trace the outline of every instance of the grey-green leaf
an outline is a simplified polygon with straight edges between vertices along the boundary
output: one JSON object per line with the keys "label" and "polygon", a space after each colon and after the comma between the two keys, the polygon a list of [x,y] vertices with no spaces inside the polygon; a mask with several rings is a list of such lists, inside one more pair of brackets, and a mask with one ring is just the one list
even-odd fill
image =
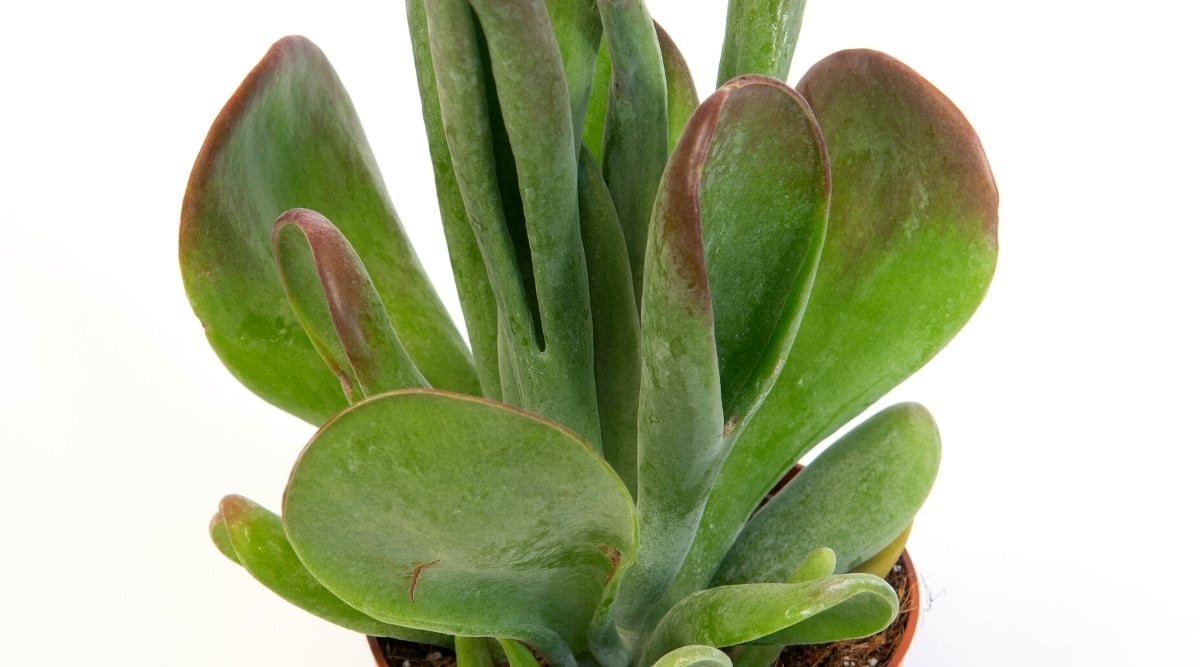
{"label": "grey-green leaf", "polygon": [[275,273],[271,243],[272,223],[283,210],[300,207],[318,210],[338,222],[340,231],[359,252],[409,353],[432,385],[456,391],[479,392],[470,354],[429,282],[401,228],[349,98],[327,60],[315,45],[301,37],[288,37],[276,43],[238,89],[215,122],[195,163],[183,203],[180,232],[180,261],[187,293],[216,353],[237,378],[266,400],[313,423],[320,423],[346,404],[343,392],[292,313]]}
{"label": "grey-green leaf", "polygon": [[783,581],[797,569],[804,555],[819,547],[830,547],[837,555],[839,573],[852,570],[890,544],[910,524],[932,487],[940,459],[940,439],[931,415],[921,406],[910,402],[890,407],[864,422],[821,453],[750,519],[715,577],[714,584]]}
{"label": "grey-green leaf", "polygon": [[667,87],[663,59],[653,22],[642,0],[599,0],[598,6],[604,27],[604,37],[611,68],[601,161],[603,174],[610,191],[624,231],[636,293],[641,298],[644,251],[657,189],[668,155],[668,114]]}
{"label": "grey-green leaf", "polygon": [[604,456],[633,492],[637,489],[637,421],[640,371],[640,325],[627,251],[617,214],[599,168],[589,151],[584,147],[580,155],[579,194],[581,228],[587,263],[593,330],[596,388]]}
{"label": "grey-green leaf", "polygon": [[894,590],[880,578],[863,574],[844,574],[798,584],[748,584],[711,588],[688,596],[673,607],[654,630],[641,661],[641,665],[648,665],[675,648],[693,643],[722,647],[759,641],[770,644],[821,643],[866,636],[887,627],[898,611],[898,601]]}
{"label": "grey-green leaf", "polygon": [[222,499],[219,512],[213,523],[219,524],[225,531],[236,559],[255,579],[287,601],[324,619],[359,633],[448,647],[452,645],[452,638],[441,634],[393,625],[378,620],[348,605],[319,583],[297,558],[284,533],[280,517],[243,496],[231,495]]}
{"label": "grey-green leaf", "polygon": [[573,665],[575,655],[586,649],[587,626],[611,587],[615,587],[637,548],[633,501],[617,476],[580,437],[542,418],[485,400],[425,390],[413,390],[372,397],[339,414],[322,428],[300,455],[284,499],[284,526],[300,560],[328,588],[350,604],[386,622],[457,635],[511,638],[530,643],[554,664]]}
{"label": "grey-green leaf", "polygon": [[427,140],[434,174],[434,180],[442,223],[459,299],[462,309],[483,397],[497,399],[501,397],[498,366],[497,329],[497,308],[482,255],[468,217],[449,152],[433,66],[424,0],[406,0],[408,24]]}

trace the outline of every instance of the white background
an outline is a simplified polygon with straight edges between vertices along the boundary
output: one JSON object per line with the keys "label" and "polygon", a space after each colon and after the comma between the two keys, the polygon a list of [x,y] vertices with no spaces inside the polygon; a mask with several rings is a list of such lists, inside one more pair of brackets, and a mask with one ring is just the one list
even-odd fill
{"label": "white background", "polygon": [[[223,493],[240,492],[275,507],[292,460],[312,429],[257,400],[225,373],[186,303],[176,263],[177,212],[191,163],[214,115],[274,39],[304,33],[325,49],[356,103],[397,207],[444,295],[453,296],[426,157],[401,3],[227,2],[142,4],[121,0],[105,3],[26,3],[0,10],[0,501],[5,512],[0,540],[0,664],[206,665],[367,665],[364,641],[281,603],[214,551],[205,524]],[[909,63],[953,98],[977,128],[992,161],[1002,198],[1000,263],[990,295],[976,317],[940,357],[889,398],[922,400],[938,416],[945,444],[942,474],[909,543],[930,595],[909,666],[1193,664],[1199,589],[1193,535],[1197,521],[1196,346],[1198,178],[1195,19],[1162,0],[1147,3],[812,0],[791,79],[826,52],[859,45],[885,50]],[[711,90],[724,12],[715,2],[653,0],[650,6],[690,59],[700,87]]]}

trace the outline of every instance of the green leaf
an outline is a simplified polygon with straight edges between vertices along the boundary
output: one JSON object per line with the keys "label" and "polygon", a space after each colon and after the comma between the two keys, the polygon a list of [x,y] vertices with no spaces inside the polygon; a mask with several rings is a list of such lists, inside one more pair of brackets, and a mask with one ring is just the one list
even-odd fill
{"label": "green leaf", "polygon": [[569,426],[598,447],[601,443],[593,377],[591,327],[585,259],[580,234],[576,175],[577,163],[566,79],[545,6],[528,0],[503,4],[479,3],[473,8],[458,0],[426,2],[431,48],[448,146],[465,206],[494,292],[502,334],[501,375],[513,383],[503,388],[503,399]]}
{"label": "green leaf", "polygon": [[855,566],[851,571],[868,573],[883,578],[891,571],[903,553],[912,528],[911,522],[894,540],[874,555]]}
{"label": "green leaf", "polygon": [[584,121],[596,63],[597,51],[601,42],[603,27],[595,0],[560,0],[545,3],[559,49],[566,79],[574,130],[576,149],[581,145]]}
{"label": "green leaf", "polygon": [[837,560],[835,552],[827,547],[819,547],[814,549],[806,555],[785,582],[790,583],[801,583],[826,577],[835,573]]}
{"label": "green leaf", "polygon": [[496,399],[501,398],[498,364],[497,307],[485,265],[466,211],[453,166],[442,120],[442,113],[430,49],[428,25],[423,0],[406,0],[408,23],[427,139],[429,146],[440,212],[452,268],[483,396]]}
{"label": "green leaf", "polygon": [[291,209],[280,216],[274,226],[274,246],[279,275],[289,302],[313,343],[342,383],[349,400],[353,401],[389,390],[429,386],[398,338],[383,303],[358,255],[332,223],[319,213],[305,209]]}
{"label": "green leaf", "polygon": [[[639,481],[639,519],[643,532],[642,562],[635,564],[628,584],[644,604],[656,604],[695,535],[699,514],[732,438],[724,437],[748,419],[772,384],[795,335],[824,237],[829,193],[829,176],[819,133],[805,102],[786,85],[763,77],[745,77],[721,88],[696,110],[663,177],[648,251],[643,310],[643,379],[639,437],[641,468],[652,476]],[[711,382],[719,381],[722,407],[712,405]],[[714,431],[714,421],[727,419],[729,424]],[[625,616],[625,623],[635,623],[636,614]],[[711,368],[715,351],[718,370]]]}
{"label": "green leaf", "polygon": [[640,327],[627,251],[617,214],[595,160],[586,149],[581,150],[579,182],[581,230],[587,261],[590,296],[594,330],[593,335],[596,387],[605,458],[633,492],[637,487],[637,421],[640,373]]}
{"label": "green leaf", "polygon": [[416,258],[391,205],[351,103],[331,66],[314,44],[300,37],[288,37],[276,43],[242,84],[215,121],[197,159],[184,198],[180,232],[180,259],[186,291],[216,353],[239,380],[266,400],[313,423],[320,423],[347,403],[339,385],[293,315],[275,273],[271,243],[272,223],[282,211],[299,207],[319,210],[339,223],[341,231],[361,255],[405,346],[432,385],[456,391],[479,391],[469,353]]}
{"label": "green leaf", "polygon": [[844,574],[798,584],[747,584],[714,588],[698,592],[682,600],[670,610],[654,630],[640,664],[648,665],[675,648],[693,643],[722,647],[758,641],[770,644],[822,643],[867,636],[885,628],[897,614],[898,602],[894,590],[882,579],[866,574]]}
{"label": "green leaf", "polygon": [[586,649],[587,627],[637,551],[633,502],[618,477],[578,436],[547,420],[484,400],[426,390],[411,390],[372,397],[337,415],[316,434],[296,463],[284,500],[284,526],[299,558],[326,587],[353,606],[386,622],[456,635],[514,638],[531,644],[554,664],[574,665],[573,655]]}
{"label": "green leaf", "polygon": [[663,61],[667,90],[668,139],[667,154],[673,153],[685,126],[699,103],[696,88],[688,66],[681,51],[660,24],[656,22],[655,28]]}
{"label": "green leaf", "polygon": [[711,299],[705,267],[700,215],[700,175],[719,117],[720,102],[708,101],[698,109],[667,166],[662,179],[649,235],[642,307],[642,365],[638,430],[638,518],[641,535],[641,553],[620,593],[619,623],[626,627],[639,627],[675,572],[691,540],[716,469],[724,455],[719,379]]}
{"label": "green leaf", "polygon": [[837,555],[839,573],[852,570],[889,545],[910,523],[931,490],[940,459],[940,440],[931,415],[919,404],[897,404],[873,416],[825,450],[750,519],[713,580],[717,584],[784,581],[800,564],[801,556],[819,547],[830,547]]}
{"label": "green leaf", "polygon": [[[819,547],[805,556],[796,569],[785,582],[795,584],[821,579],[834,574],[837,562],[835,552],[827,547]],[[739,646],[733,656],[733,662],[736,667],[769,667],[774,664],[785,647],[781,645],[759,644]]]}
{"label": "green leaf", "polygon": [[820,132],[806,103],[793,89],[777,81],[757,75],[734,79],[713,96],[719,103],[719,120],[702,167],[700,183],[700,212],[708,277],[711,286],[724,409],[728,432],[744,426],[772,387],[791,349],[817,266],[825,236],[831,190],[829,168]]}
{"label": "green leaf", "polygon": [[495,663],[492,659],[489,640],[481,637],[471,637],[455,636],[454,641],[456,664],[462,667],[493,667]]}
{"label": "green leaf", "polygon": [[221,553],[236,564],[242,565],[233,546],[222,516],[220,512],[217,512],[210,521],[209,528],[210,537],[215,545]]}
{"label": "green leaf", "polygon": [[652,18],[641,0],[598,0],[598,6],[604,27],[604,34],[611,70],[608,91],[603,149],[600,154],[603,173],[624,230],[636,294],[640,297],[642,290],[644,251],[657,189],[668,156],[668,101],[663,59]]}
{"label": "green leaf", "polygon": [[985,294],[996,262],[997,195],[987,160],[972,128],[948,99],[904,65],[873,50],[835,53],[811,69],[799,86],[820,124],[830,159],[834,187],[826,241],[804,318],[780,378],[728,458],[705,510],[704,525],[708,528],[693,547],[671,597],[675,599],[705,586],[746,519],[779,478],[806,452],[928,361],[967,321]]}
{"label": "green leaf", "polygon": [[[663,62],[666,83],[668,136],[667,151],[668,156],[673,152],[687,122],[699,103],[694,81],[682,53],[661,25],[655,22],[655,29]],[[605,126],[612,69],[605,40],[601,40],[597,56],[584,127],[584,146],[596,157],[602,157],[603,151]]]}
{"label": "green leaf", "polygon": [[251,500],[231,494],[222,499],[219,512],[213,523],[225,531],[237,560],[260,583],[287,601],[317,616],[355,632],[447,647],[452,645],[452,638],[441,634],[388,624],[371,617],[348,605],[320,584],[299,561],[286,537],[279,517]]}
{"label": "green leaf", "polygon": [[510,667],[538,667],[539,663],[537,659],[525,644],[516,641],[505,639],[500,639],[499,643],[504,653]]}
{"label": "green leaf", "polygon": [[730,0],[727,11],[726,28],[721,57],[717,85],[721,85],[737,76],[748,74],[759,74],[787,81],[805,8],[806,0]]}
{"label": "green leaf", "polygon": [[714,647],[701,645],[690,645],[675,649],[664,655],[655,662],[653,667],[733,667],[729,657],[722,651]]}

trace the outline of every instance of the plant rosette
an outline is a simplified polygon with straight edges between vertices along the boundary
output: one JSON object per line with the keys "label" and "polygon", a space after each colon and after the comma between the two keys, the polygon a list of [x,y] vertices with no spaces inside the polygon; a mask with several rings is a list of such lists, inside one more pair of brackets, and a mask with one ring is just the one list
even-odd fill
{"label": "plant rosette", "polygon": [[300,36],[277,41],[221,111],[201,149],[184,195],[179,252],[186,292],[214,350],[235,377],[266,401],[318,427],[295,461],[278,513],[240,495],[225,496],[209,527],[218,549],[267,588],[320,617],[362,634],[453,648],[459,664],[573,667],[767,667],[785,648],[869,637],[891,626],[902,605],[885,576],[936,476],[942,443],[930,412],[914,402],[883,407],[829,444],[757,510],[789,469],[930,359],[961,329],[983,298],[997,261],[997,195],[986,157],[970,124],[941,92],[891,56],[864,49],[836,52],[787,84],[803,0],[731,0],[717,88],[701,101],[683,56],[637,0],[407,0],[408,22],[438,203],[466,330],[464,339],[426,276],[403,230],[346,91],[320,49]]}

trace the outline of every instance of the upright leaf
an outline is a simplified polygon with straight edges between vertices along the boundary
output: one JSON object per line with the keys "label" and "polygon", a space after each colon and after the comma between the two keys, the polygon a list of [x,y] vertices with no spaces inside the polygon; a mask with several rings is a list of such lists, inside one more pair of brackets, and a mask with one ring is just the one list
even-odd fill
{"label": "upright leaf", "polygon": [[[696,110],[663,177],[647,257],[642,316],[643,344],[642,404],[639,419],[639,513],[644,542],[642,562],[634,566],[629,585],[649,606],[657,603],[666,581],[673,577],[696,531],[698,516],[732,439],[726,436],[748,420],[772,384],[795,335],[824,237],[829,193],[829,173],[819,133],[805,102],[789,87],[764,77],[743,77],[723,87]],[[713,406],[712,381],[720,383],[719,403]],[[713,421],[729,422],[714,432]],[[633,612],[625,622],[636,623]]]}
{"label": "upright leaf", "polygon": [[466,211],[454,170],[442,120],[442,113],[433,66],[424,0],[406,0],[408,24],[426,133],[433,169],[438,202],[452,268],[483,396],[495,399],[501,398],[498,364],[497,331],[497,307],[485,265]]}
{"label": "upright leaf", "polygon": [[597,52],[600,44],[603,27],[595,0],[549,0],[546,5],[556,41],[558,45],[566,79],[576,146],[577,151],[582,141],[584,120],[596,64]]}
{"label": "upright leaf", "polygon": [[621,591],[619,618],[623,626],[636,628],[646,622],[647,613],[673,575],[692,538],[716,468],[724,456],[720,387],[711,298],[705,266],[700,214],[700,177],[720,115],[721,102],[727,93],[718,93],[696,111],[663,175],[649,235],[642,307],[642,362],[638,434],[638,518],[642,539],[641,554]]}
{"label": "upright leaf", "polygon": [[239,88],[215,122],[196,161],[183,202],[180,232],[180,260],[188,296],[217,354],[239,380],[268,401],[311,422],[320,423],[346,404],[340,387],[294,317],[275,273],[271,243],[272,222],[283,210],[300,207],[319,210],[339,223],[341,232],[360,253],[406,348],[432,385],[456,391],[479,391],[469,353],[417,260],[392,207],[352,105],[328,61],[312,43],[298,36],[277,42]]}
{"label": "upright leaf", "polygon": [[705,511],[706,532],[699,537],[672,592],[672,600],[705,586],[749,515],[775,482],[807,451],[924,364],[963,326],[984,296],[996,262],[997,193],[985,155],[970,124],[946,97],[906,66],[881,53],[862,50],[836,53],[814,66],[798,86],[820,124],[829,155],[834,186],[827,238],[804,318],[780,378],[728,458]]}
{"label": "upright leaf", "polygon": [[413,390],[372,397],[339,414],[318,432],[297,461],[284,500],[283,520],[287,535],[301,561],[319,580],[345,602],[385,622],[455,635],[511,638],[530,643],[554,664],[573,665],[575,654],[586,650],[586,631],[599,604],[619,583],[627,562],[637,555],[633,504],[620,479],[576,434],[541,418],[489,401],[425,390]]}
{"label": "upright leaf", "polygon": [[593,325],[596,388],[605,458],[633,492],[637,487],[637,424],[640,366],[640,327],[627,251],[616,211],[595,161],[585,147],[581,152],[579,181],[581,230],[586,254]]}
{"label": "upright leaf", "polygon": [[728,5],[725,34],[720,63],[717,85],[721,85],[737,76],[748,74],[759,74],[782,80],[788,78],[805,7],[805,0],[731,0]]}
{"label": "upright leaf", "polygon": [[598,5],[604,26],[605,41],[611,67],[602,155],[602,169],[625,233],[636,294],[640,297],[648,227],[660,178],[667,160],[668,130],[668,112],[666,77],[657,35],[648,11],[641,0],[599,0]]}
{"label": "upright leaf", "polygon": [[698,96],[691,73],[683,54],[661,25],[656,22],[655,27],[663,62],[667,88],[668,145],[666,154],[670,155],[674,150],[686,124],[699,103]]}
{"label": "upright leaf", "polygon": [[509,329],[497,338],[508,342],[500,364],[515,385],[504,388],[504,399],[549,417],[581,433],[590,442],[601,447],[593,374],[591,328],[586,268],[580,232],[576,175],[577,159],[568,89],[561,57],[545,6],[528,0],[506,3],[426,2],[433,59],[448,144],[461,191],[496,298],[500,325]]}
{"label": "upright leaf", "polygon": [[720,109],[720,120],[702,169],[700,204],[706,267],[711,286],[724,409],[728,431],[744,427],[771,388],[791,349],[817,267],[825,236],[830,196],[830,173],[821,134],[806,103],[794,90],[775,80],[758,76],[736,78],[720,90],[728,91]]}

